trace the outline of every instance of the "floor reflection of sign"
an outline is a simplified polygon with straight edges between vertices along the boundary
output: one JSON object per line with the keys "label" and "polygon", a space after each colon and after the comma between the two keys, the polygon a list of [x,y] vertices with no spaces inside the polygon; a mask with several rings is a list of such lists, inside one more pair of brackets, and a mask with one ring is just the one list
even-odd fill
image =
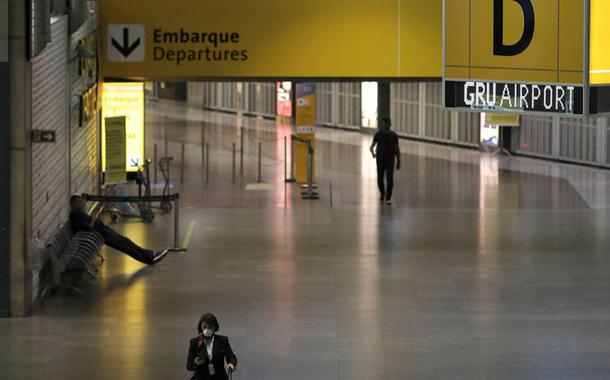
{"label": "floor reflection of sign", "polygon": [[480,143],[483,148],[495,149],[499,147],[499,126],[497,125],[487,123],[487,114],[482,112],[481,117]]}
{"label": "floor reflection of sign", "polygon": [[[121,116],[126,116],[126,161],[125,163],[127,172],[135,172],[138,170],[137,166],[144,162],[144,84],[141,82],[133,82],[129,83],[104,83],[103,88],[103,103],[102,110],[104,122],[108,117]],[[103,165],[102,170],[105,170],[105,154],[104,133],[102,133],[102,161]]]}
{"label": "floor reflection of sign", "polygon": [[126,118],[123,116],[119,117],[111,117],[105,119],[105,144],[106,158],[105,165],[106,169],[105,184],[112,184],[121,183],[126,181]]}

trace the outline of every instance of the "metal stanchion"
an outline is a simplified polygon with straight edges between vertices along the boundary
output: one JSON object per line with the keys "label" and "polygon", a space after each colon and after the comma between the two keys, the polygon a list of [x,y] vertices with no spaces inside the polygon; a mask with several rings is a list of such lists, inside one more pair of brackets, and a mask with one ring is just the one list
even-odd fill
{"label": "metal stanchion", "polygon": [[201,153],[202,167],[206,166],[205,165],[205,130],[202,125],[201,147]]}
{"label": "metal stanchion", "polygon": [[240,132],[240,175],[243,175],[244,163],[244,129],[245,128],[241,127]]}
{"label": "metal stanchion", "polygon": [[257,182],[260,183],[262,182],[262,155],[261,142],[259,142],[258,145],[258,173]]}
{"label": "metal stanchion", "polygon": [[209,143],[206,143],[205,146],[205,180],[207,184],[209,180]]}
{"label": "metal stanchion", "polygon": [[233,143],[232,148],[233,148],[232,163],[232,181],[235,182],[236,172],[236,143]]}
{"label": "metal stanchion", "polygon": [[284,140],[284,175],[285,183],[288,179],[287,174],[287,138],[285,135]]}
{"label": "metal stanchion", "polygon": [[185,145],[183,142],[181,145],[181,165],[180,182],[183,183],[184,183],[184,175],[185,157]]}
{"label": "metal stanchion", "polygon": [[177,194],[174,205],[174,247],[169,249],[169,251],[174,252],[186,252],[187,249],[179,246],[179,237],[180,233],[179,220],[179,210],[180,208],[179,197]]}
{"label": "metal stanchion", "polygon": [[333,190],[332,181],[329,181],[329,185],[330,199],[330,208],[333,208]]}
{"label": "metal stanchion", "polygon": [[314,151],[311,142],[307,142],[308,146],[308,178],[307,191],[302,193],[302,198],[306,200],[315,200],[319,199],[318,193],[314,190],[313,177],[313,157]]}
{"label": "metal stanchion", "polygon": [[164,157],[168,157],[168,139],[167,124],[167,120],[164,127]]}
{"label": "metal stanchion", "polygon": [[157,181],[158,177],[157,178],[158,160],[158,147],[156,143],[154,145],[154,160],[153,164],[154,168],[153,167],[154,175],[154,182],[156,185]]}

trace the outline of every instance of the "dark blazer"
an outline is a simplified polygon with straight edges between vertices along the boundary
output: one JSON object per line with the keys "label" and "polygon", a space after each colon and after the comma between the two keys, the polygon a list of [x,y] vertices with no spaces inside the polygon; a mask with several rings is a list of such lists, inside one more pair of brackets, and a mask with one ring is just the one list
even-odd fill
{"label": "dark blazer", "polygon": [[[198,339],[197,337],[190,340],[187,362],[187,370],[195,372],[191,380],[227,380],[228,376],[225,370],[225,361],[237,367],[237,359],[229,343],[228,337],[215,335],[213,349],[212,362],[215,372],[215,376],[210,376],[208,365],[210,364],[205,343],[200,349],[198,346]],[[195,365],[195,359],[198,355],[201,358],[205,359],[205,363],[200,366]]]}

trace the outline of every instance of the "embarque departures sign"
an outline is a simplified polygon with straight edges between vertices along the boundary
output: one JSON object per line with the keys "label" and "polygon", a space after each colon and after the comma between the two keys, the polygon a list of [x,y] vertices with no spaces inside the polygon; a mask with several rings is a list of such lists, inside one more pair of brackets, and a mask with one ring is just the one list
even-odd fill
{"label": "embarque departures sign", "polygon": [[101,9],[103,34],[102,75],[107,78],[154,79],[272,78],[276,79],[325,78],[440,78],[442,73],[442,0],[319,0],[297,1],[275,0],[102,0]]}
{"label": "embarque departures sign", "polygon": [[446,107],[484,111],[578,115],[584,115],[610,112],[607,86],[610,82],[610,55],[606,46],[608,33],[604,28],[603,18],[610,9],[606,0],[444,0],[444,82]]}

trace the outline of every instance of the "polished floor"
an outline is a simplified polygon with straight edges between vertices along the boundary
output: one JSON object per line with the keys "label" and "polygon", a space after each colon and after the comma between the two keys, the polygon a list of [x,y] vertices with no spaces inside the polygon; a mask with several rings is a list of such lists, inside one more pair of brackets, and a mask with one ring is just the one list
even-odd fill
{"label": "polished floor", "polygon": [[[101,275],[84,297],[54,297],[46,300],[31,318],[0,320],[0,379],[189,379],[185,366],[189,338],[196,334],[195,325],[203,311],[215,312],[240,361],[235,379],[263,380],[440,379],[454,380],[549,379],[610,379],[610,176],[606,171],[523,158],[493,158],[475,151],[402,141],[404,168],[397,176],[395,203],[389,207],[378,204],[374,163],[368,152],[371,137],[346,131],[319,130],[318,157],[320,201],[301,201],[298,187],[284,184],[283,137],[290,134],[290,127],[267,121],[199,111],[176,104],[148,103],[148,155],[155,151],[175,157],[171,178],[182,195],[181,240],[190,249],[184,254],[172,254],[156,267],[145,267],[107,248]],[[158,214],[154,225],[145,225],[136,220],[123,220],[114,227],[141,243],[154,248],[170,244],[172,236],[171,215]],[[239,175],[239,156],[233,180],[232,143],[238,144],[240,127],[244,128],[244,174]],[[263,186],[252,190],[257,178],[257,146],[261,142]],[[211,146],[208,175],[201,162],[201,138]],[[185,143],[184,182],[180,183],[181,143]]]}

